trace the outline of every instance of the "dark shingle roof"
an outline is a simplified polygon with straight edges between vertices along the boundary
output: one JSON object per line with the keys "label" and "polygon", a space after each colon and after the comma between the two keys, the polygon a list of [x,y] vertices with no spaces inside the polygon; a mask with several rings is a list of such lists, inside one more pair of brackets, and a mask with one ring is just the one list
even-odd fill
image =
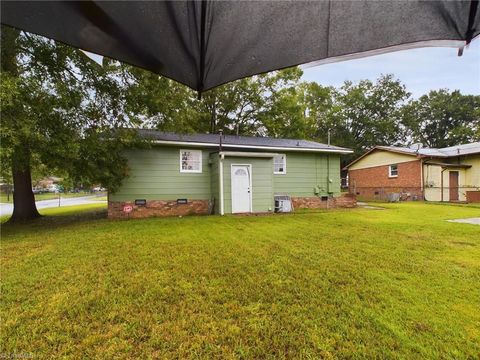
{"label": "dark shingle roof", "polygon": [[462,144],[450,147],[442,148],[422,148],[414,149],[406,147],[386,146],[376,146],[369,150],[365,153],[348,164],[348,165],[343,168],[347,169],[351,166],[371,153],[376,150],[381,150],[402,153],[409,155],[421,157],[444,158],[454,157],[468,155],[476,154],[480,153],[480,142],[474,142],[476,143]]}
{"label": "dark shingle roof", "polygon": [[[298,150],[302,149],[306,151],[311,150],[345,153],[352,153],[350,149],[334,146],[329,146],[325,144],[305,140],[293,139],[284,139],[264,137],[255,137],[228,135],[223,135],[222,140],[223,146],[228,148],[229,144],[236,147],[240,146],[247,148],[265,147],[266,148],[288,148]],[[138,130],[141,137],[159,141],[186,142],[210,144],[219,144],[219,134],[181,134],[162,132],[153,130],[142,129]]]}
{"label": "dark shingle roof", "polygon": [[394,151],[402,152],[414,155],[419,155],[435,157],[451,157],[474,154],[480,153],[480,142],[474,142],[476,143],[461,144],[450,147],[440,148],[424,148],[414,149],[405,147],[385,146],[377,146],[376,148],[381,150]]}

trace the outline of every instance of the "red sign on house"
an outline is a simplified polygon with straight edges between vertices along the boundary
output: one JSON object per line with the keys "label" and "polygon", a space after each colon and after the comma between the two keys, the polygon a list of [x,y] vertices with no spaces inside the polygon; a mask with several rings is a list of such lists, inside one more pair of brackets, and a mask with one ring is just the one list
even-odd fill
{"label": "red sign on house", "polygon": [[131,205],[124,205],[123,208],[123,212],[128,213],[132,212],[133,208],[133,206]]}

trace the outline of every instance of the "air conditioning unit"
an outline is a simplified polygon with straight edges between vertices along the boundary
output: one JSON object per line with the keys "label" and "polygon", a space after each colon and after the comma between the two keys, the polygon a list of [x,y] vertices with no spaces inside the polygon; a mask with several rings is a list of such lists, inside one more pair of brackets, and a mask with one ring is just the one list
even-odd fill
{"label": "air conditioning unit", "polygon": [[398,193],[389,193],[388,192],[387,197],[388,202],[399,202],[400,200],[400,195],[402,194]]}
{"label": "air conditioning unit", "polygon": [[275,208],[275,212],[290,212],[293,210],[290,196],[286,195],[276,195],[274,196]]}

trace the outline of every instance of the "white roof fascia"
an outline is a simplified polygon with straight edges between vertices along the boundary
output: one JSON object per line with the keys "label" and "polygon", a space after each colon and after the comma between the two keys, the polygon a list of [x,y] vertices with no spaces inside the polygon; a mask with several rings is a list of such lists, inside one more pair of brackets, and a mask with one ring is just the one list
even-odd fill
{"label": "white roof fascia", "polygon": [[223,151],[218,153],[221,155],[233,157],[247,157],[268,158],[272,158],[280,154],[276,153],[271,153],[251,152],[237,152],[227,151]]}
{"label": "white roof fascia", "polygon": [[[226,144],[222,144],[222,147],[227,148],[240,148],[259,149],[264,150],[287,151],[314,152],[330,153],[349,154],[354,152],[351,150],[327,149],[329,148],[322,149],[293,147],[278,147],[264,146],[248,145]],[[218,148],[219,144],[196,142],[188,142],[160,140],[153,140],[154,144],[175,145],[179,145],[201,147],[213,147]]]}

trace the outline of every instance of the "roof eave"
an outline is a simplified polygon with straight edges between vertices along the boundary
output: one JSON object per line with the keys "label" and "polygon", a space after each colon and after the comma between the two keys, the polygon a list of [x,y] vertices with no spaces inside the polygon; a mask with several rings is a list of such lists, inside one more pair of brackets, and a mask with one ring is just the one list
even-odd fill
{"label": "roof eave", "polygon": [[381,146],[375,146],[366,152],[362,155],[351,162],[344,167],[343,166],[342,170],[346,170],[353,165],[371,153],[376,150],[380,150],[390,152],[399,153],[404,155],[408,155],[416,157],[424,157],[424,155],[422,154],[416,153],[412,153],[395,149],[393,149]]}
{"label": "roof eave", "polygon": [[[286,151],[313,152],[329,153],[348,154],[353,153],[353,150],[341,148],[316,148],[294,147],[267,146],[255,145],[248,145],[226,144],[222,144],[222,148],[233,148],[237,149],[241,148],[246,149],[259,149],[263,150]],[[213,147],[218,148],[219,144],[200,142],[179,141],[159,140],[152,140],[154,144],[165,145],[178,145],[200,147]]]}

